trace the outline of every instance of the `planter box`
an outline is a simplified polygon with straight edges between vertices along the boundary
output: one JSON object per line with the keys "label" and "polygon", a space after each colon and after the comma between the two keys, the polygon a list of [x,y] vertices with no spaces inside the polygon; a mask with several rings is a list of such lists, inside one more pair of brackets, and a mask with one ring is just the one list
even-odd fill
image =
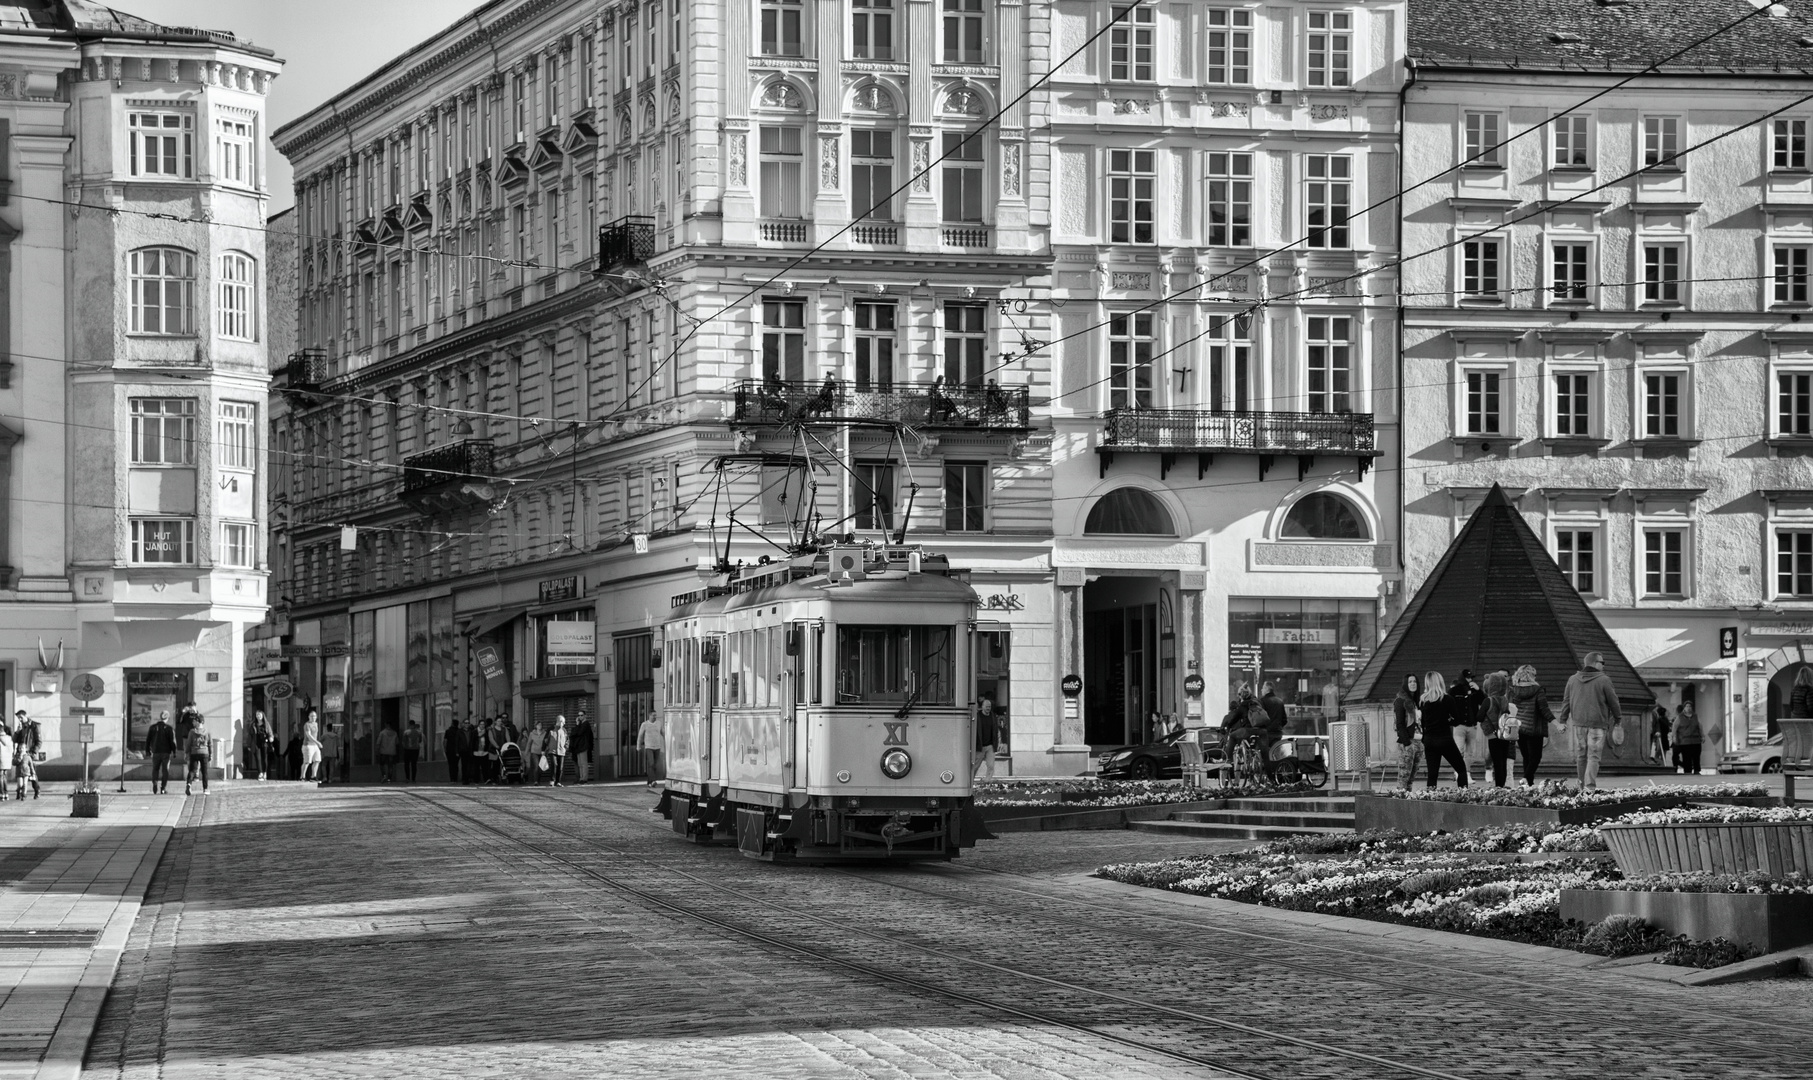
{"label": "planter box", "polygon": [[1723,873],[1763,872],[1776,877],[1792,872],[1813,873],[1813,822],[1697,823],[1647,825],[1629,824],[1607,825],[1601,832],[1626,877],[1672,871],[1703,871]]}
{"label": "planter box", "polygon": [[988,828],[995,833],[1032,831],[1125,829],[1129,822],[1167,820],[1173,813],[1222,809],[1227,804],[1224,799],[1103,808],[1066,807],[1055,803],[1048,809],[1021,806],[980,808]]}
{"label": "planter box", "polygon": [[1613,914],[1633,914],[1668,932],[1700,940],[1721,937],[1771,953],[1813,942],[1813,896],[1713,893],[1647,892],[1610,890],[1564,889],[1561,893],[1561,917],[1591,924]]}
{"label": "planter box", "polygon": [[99,818],[99,791],[75,791],[72,796],[72,809],[71,816],[78,818]]}

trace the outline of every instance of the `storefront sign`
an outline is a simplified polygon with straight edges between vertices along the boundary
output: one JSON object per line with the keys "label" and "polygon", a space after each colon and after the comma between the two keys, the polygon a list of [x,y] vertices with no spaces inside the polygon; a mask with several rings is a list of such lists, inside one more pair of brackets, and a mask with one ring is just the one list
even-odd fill
{"label": "storefront sign", "polygon": [[1739,641],[1738,627],[1722,627],[1719,632],[1720,650],[1720,659],[1726,659],[1737,658]]}
{"label": "storefront sign", "polygon": [[[1794,637],[1806,637],[1813,636],[1813,624],[1783,624],[1779,625],[1752,625],[1747,632],[1749,636]],[[1721,644],[1723,640],[1723,631],[1721,631]]]}
{"label": "storefront sign", "polygon": [[551,620],[545,624],[545,644],[551,662],[560,662],[556,657],[583,658],[589,661],[596,653],[596,634],[594,621],[579,621]]}
{"label": "storefront sign", "polygon": [[582,578],[576,574],[569,576],[541,581],[539,587],[540,602],[544,604],[576,599],[583,595],[584,589]]}
{"label": "storefront sign", "polygon": [[1080,677],[1074,674],[1070,674],[1063,677],[1060,684],[1061,691],[1068,698],[1074,699],[1080,695],[1082,684]]}
{"label": "storefront sign", "polygon": [[1191,675],[1186,677],[1183,683],[1183,689],[1186,696],[1193,698],[1200,698],[1205,688],[1204,680],[1198,675]]}
{"label": "storefront sign", "polygon": [[508,675],[497,648],[493,645],[487,644],[478,647],[473,654],[486,684],[487,693],[494,701],[505,702],[509,700],[510,690]]}
{"label": "storefront sign", "polygon": [[1263,644],[1320,645],[1337,645],[1336,631],[1332,629],[1314,628],[1261,627],[1259,633],[1259,640]]}
{"label": "storefront sign", "polygon": [[276,679],[268,683],[265,688],[265,694],[268,699],[275,700],[282,700],[290,697],[294,691],[293,685],[286,680]]}

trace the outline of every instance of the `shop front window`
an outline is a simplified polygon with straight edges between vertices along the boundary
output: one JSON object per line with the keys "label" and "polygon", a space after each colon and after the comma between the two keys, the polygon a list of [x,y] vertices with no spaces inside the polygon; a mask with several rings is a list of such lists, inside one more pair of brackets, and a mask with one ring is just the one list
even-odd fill
{"label": "shop front window", "polygon": [[537,669],[539,677],[545,678],[594,673],[596,669],[596,625],[591,607],[536,617]]}
{"label": "shop front window", "polygon": [[1375,605],[1371,600],[1263,599],[1229,598],[1228,702],[1234,700],[1244,686],[1260,694],[1268,683],[1283,701],[1290,721],[1289,734],[1326,734],[1330,722],[1340,719],[1340,699],[1378,645],[1378,630]]}

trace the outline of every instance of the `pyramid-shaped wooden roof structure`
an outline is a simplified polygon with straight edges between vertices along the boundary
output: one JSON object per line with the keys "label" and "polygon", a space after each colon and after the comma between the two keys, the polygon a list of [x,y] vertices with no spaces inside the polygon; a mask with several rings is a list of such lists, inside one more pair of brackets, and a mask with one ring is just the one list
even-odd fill
{"label": "pyramid-shaped wooden roof structure", "polygon": [[1654,704],[1654,696],[1617,644],[1562,572],[1503,489],[1495,484],[1344,696],[1348,704],[1391,701],[1407,675],[1438,671],[1451,681],[1462,669],[1471,669],[1476,679],[1493,670],[1514,671],[1520,664],[1533,664],[1557,709],[1562,688],[1587,652],[1601,652],[1622,704],[1633,710]]}

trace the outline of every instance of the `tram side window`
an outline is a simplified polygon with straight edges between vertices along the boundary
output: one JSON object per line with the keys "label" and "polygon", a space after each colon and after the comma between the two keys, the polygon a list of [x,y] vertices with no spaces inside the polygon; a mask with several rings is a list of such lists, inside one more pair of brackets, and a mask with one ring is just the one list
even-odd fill
{"label": "tram side window", "polygon": [[765,707],[772,703],[770,697],[771,670],[768,661],[768,644],[771,630],[765,626],[752,632],[754,645],[751,658],[754,678],[752,704]]}
{"label": "tram side window", "polygon": [[902,703],[911,700],[917,704],[946,705],[954,703],[953,632],[949,626],[839,626],[838,631],[837,700],[839,704]]}
{"label": "tram side window", "polygon": [[741,698],[741,668],[740,663],[742,635],[738,633],[725,635],[728,654],[726,667],[728,684],[726,690],[726,705],[739,705]]}

